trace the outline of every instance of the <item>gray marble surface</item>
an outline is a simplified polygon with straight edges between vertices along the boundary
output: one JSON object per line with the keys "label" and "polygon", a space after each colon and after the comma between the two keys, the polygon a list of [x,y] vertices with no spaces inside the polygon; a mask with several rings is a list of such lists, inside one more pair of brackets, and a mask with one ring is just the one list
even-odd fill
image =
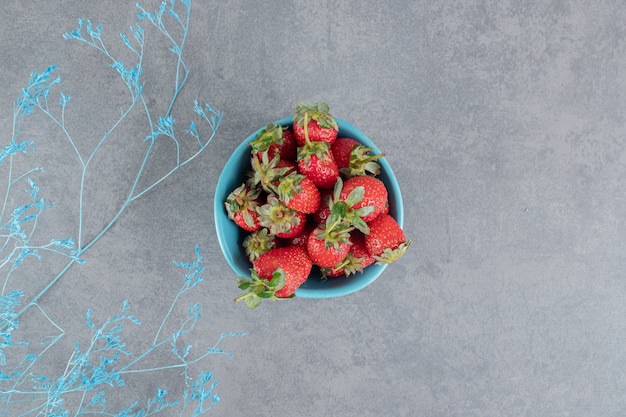
{"label": "gray marble surface", "polygon": [[[206,101],[223,112],[223,123],[208,149],[128,207],[112,228],[85,253],[86,264],[73,266],[20,320],[20,330],[40,336],[55,332],[42,310],[65,332],[40,366],[52,376],[63,372],[76,340],[86,343],[85,311],[94,309],[94,321],[106,320],[127,298],[143,325],[127,329],[128,348],[140,351],[148,345],[180,284],[180,273],[170,260],[192,261],[198,244],[205,260],[204,280],[171,316],[184,319],[189,301],[202,303],[204,316],[184,341],[200,348],[213,345],[221,332],[244,332],[247,336],[225,339],[219,346],[234,356],[209,356],[197,367],[213,371],[221,400],[209,416],[556,416],[626,416],[626,148],[626,5],[620,0],[494,1],[382,1],[344,2],[195,0],[184,55],[191,74],[172,112],[182,127],[193,119],[192,100]],[[355,124],[378,144],[395,170],[405,198],[405,232],[414,241],[409,253],[366,289],[341,299],[300,299],[263,305],[253,312],[232,301],[238,293],[235,277],[221,254],[213,225],[213,190],[223,164],[240,141],[267,122],[289,116],[298,101],[329,103],[334,114]],[[34,71],[58,64],[59,90],[72,96],[65,120],[82,153],[89,152],[128,103],[128,91],[102,54],[82,43],[61,38],[82,17],[103,25],[103,39],[128,63],[132,59],[117,36],[135,22],[135,2],[74,0],[61,2],[4,0],[0,32],[0,149],[10,142],[14,101]],[[45,196],[56,204],[39,223],[41,235],[76,236],[81,166],[59,127],[38,112],[25,119],[22,135],[37,144],[16,166],[45,166],[45,172],[32,174]],[[145,150],[146,119],[133,112],[93,161],[85,181],[84,240],[92,239],[122,205]],[[172,86],[171,55],[163,38],[146,26],[145,99],[155,115],[165,110]],[[107,401],[112,410],[121,410],[136,399],[143,403],[162,385],[176,397],[182,390],[176,369],[142,376],[128,375],[126,386],[111,390]],[[44,263],[31,258],[10,285],[33,296],[66,262],[47,256]],[[164,140],[145,175],[156,179],[172,160],[173,147]],[[156,353],[150,366],[172,362],[168,348]],[[145,1],[146,10],[160,3]]]}

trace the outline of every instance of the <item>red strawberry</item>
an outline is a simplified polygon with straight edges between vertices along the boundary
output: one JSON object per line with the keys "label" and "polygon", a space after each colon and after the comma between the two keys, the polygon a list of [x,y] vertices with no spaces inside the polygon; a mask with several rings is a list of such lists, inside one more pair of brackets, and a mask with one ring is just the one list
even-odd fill
{"label": "red strawberry", "polygon": [[354,139],[345,137],[338,137],[331,146],[331,150],[339,168],[344,168],[349,166],[350,158],[354,146],[361,144]]}
{"label": "red strawberry", "polygon": [[259,133],[255,137],[249,144],[251,147],[253,153],[258,153],[267,152],[269,148],[272,144],[280,142],[282,139],[282,126],[277,125],[274,123],[269,123],[265,128],[261,129]]}
{"label": "red strawberry", "polygon": [[327,209],[316,214],[320,217],[327,217],[326,222],[341,223],[367,234],[369,230],[367,223],[362,219],[374,211],[376,207],[370,206],[363,206],[359,204],[364,199],[365,191],[363,186],[358,186],[351,190],[342,199],[343,181],[341,177],[338,177],[332,192],[331,196],[326,198]]}
{"label": "red strawberry", "polygon": [[331,213],[331,206],[333,202],[333,190],[327,189],[320,190],[320,205],[317,211],[311,215],[314,222],[318,225],[324,225]]}
{"label": "red strawberry", "polygon": [[295,245],[304,247],[306,250],[308,240],[312,231],[315,227],[315,225],[311,223],[307,223],[304,229],[297,235],[291,238],[287,239],[282,239],[282,242],[286,243],[282,246],[290,246]]}
{"label": "red strawberry", "polygon": [[321,271],[324,278],[334,278],[342,276],[348,276],[359,272],[363,272],[364,268],[374,263],[375,259],[369,254],[365,245],[364,235],[356,230],[351,233],[350,240],[352,244],[349,252],[345,259],[332,268],[322,268]]}
{"label": "red strawberry", "polygon": [[307,252],[313,263],[321,267],[329,268],[333,267],[345,259],[350,249],[349,230],[341,226],[334,227],[328,223],[324,226],[317,226],[311,234],[307,242]]}
{"label": "red strawberry", "polygon": [[288,128],[271,123],[262,130],[259,133],[250,144],[253,152],[259,153],[267,152],[269,160],[273,159],[276,154],[280,155],[280,160],[289,160],[294,161],[296,156],[296,151],[297,143],[293,134]]}
{"label": "red strawberry", "polygon": [[380,167],[376,160],[383,156],[383,154],[372,155],[373,149],[363,145],[354,139],[345,137],[341,137],[336,139],[331,146],[331,150],[341,173],[347,177],[362,175],[376,175],[380,174]]}
{"label": "red strawberry", "polygon": [[244,300],[249,308],[255,308],[265,299],[275,300],[294,297],[296,290],[307,280],[312,268],[312,262],[304,248],[297,246],[274,248],[263,254],[254,262],[251,271],[251,279],[244,277],[238,277],[239,288],[247,292],[234,300],[237,301]]}
{"label": "red strawberry", "polygon": [[235,222],[240,227],[248,231],[254,231],[260,228],[258,220],[259,215],[256,210],[260,205],[260,188],[248,188],[246,184],[242,184],[234,190],[228,195],[224,204],[229,218]]}
{"label": "red strawberry", "polygon": [[339,175],[339,170],[329,146],[326,142],[317,142],[307,141],[304,146],[298,148],[297,164],[300,173],[304,174],[312,180],[317,187],[324,189],[333,188]]}
{"label": "red strawberry", "polygon": [[388,192],[383,182],[377,178],[369,176],[357,176],[346,179],[343,185],[340,196],[340,200],[346,202],[353,191],[359,187],[363,187],[363,197],[349,207],[353,210],[357,210],[363,207],[374,207],[374,210],[366,214],[361,215],[361,219],[366,222],[370,222],[384,211],[388,203]]}
{"label": "red strawberry", "polygon": [[355,230],[352,233],[350,239],[352,243],[348,257],[350,260],[350,264],[345,266],[348,275],[351,273],[362,272],[364,268],[374,263],[375,259],[370,255],[365,244],[365,235]]}
{"label": "red strawberry", "polygon": [[411,244],[411,240],[406,240],[404,232],[393,217],[387,214],[382,214],[369,223],[370,232],[365,237],[365,243],[367,250],[379,264],[394,262],[402,256]]}
{"label": "red strawberry", "polygon": [[265,204],[256,209],[259,215],[258,220],[260,226],[268,228],[270,233],[280,238],[290,238],[296,236],[303,230],[306,225],[306,214],[288,207],[273,194],[269,194]]}
{"label": "red strawberry", "polygon": [[[295,292],[307,279],[312,269],[312,262],[303,248],[298,246],[290,246],[292,247],[277,248],[262,255],[255,263],[255,268],[261,277],[262,275],[260,271],[267,271],[272,270],[272,274],[277,268],[281,268],[285,273],[286,282],[284,286],[276,292],[276,297],[283,298],[291,297]],[[269,278],[272,275],[264,275]]]}
{"label": "red strawberry", "polygon": [[308,214],[316,212],[320,205],[320,193],[318,189],[311,179],[301,174],[292,174],[282,178],[279,183],[277,189],[279,198],[286,206],[298,211]]}
{"label": "red strawberry", "polygon": [[329,106],[325,103],[317,103],[310,105],[303,103],[299,103],[296,107],[296,112],[293,118],[293,132],[299,147],[304,145],[307,140],[326,142],[330,144],[336,140],[338,133],[338,125],[336,121],[329,112]]}
{"label": "red strawberry", "polygon": [[279,145],[276,144],[271,146],[268,152],[271,157],[272,152],[277,153],[281,156],[281,159],[291,161],[295,161],[297,153],[297,142],[293,133],[291,130],[283,130],[283,144]]}
{"label": "red strawberry", "polygon": [[277,162],[276,167],[276,168],[281,169],[286,168],[284,175],[288,175],[292,173],[296,173],[298,169],[298,167],[295,161],[284,159],[282,159]]}

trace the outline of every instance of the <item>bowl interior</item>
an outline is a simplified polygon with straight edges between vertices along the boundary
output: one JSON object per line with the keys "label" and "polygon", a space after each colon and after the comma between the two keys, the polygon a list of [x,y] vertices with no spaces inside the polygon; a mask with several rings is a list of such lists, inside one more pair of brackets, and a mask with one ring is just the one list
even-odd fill
{"label": "bowl interior", "polygon": [[[245,173],[248,168],[251,154],[249,144],[263,128],[261,128],[252,134],[237,147],[226,163],[216,186],[214,205],[214,211],[215,223],[219,244],[228,263],[238,276],[250,276],[251,263],[247,259],[242,247],[243,240],[247,233],[239,227],[227,217],[224,202],[230,192],[245,181]],[[296,296],[303,298],[328,298],[342,296],[349,294],[364,288],[380,276],[387,265],[373,265],[366,268],[363,273],[359,273],[346,277],[330,279],[323,281],[319,272],[314,271],[304,284],[296,291]],[[396,178],[386,158],[382,157],[378,161],[381,167],[381,173],[378,177],[384,182],[388,189],[390,208],[390,213],[402,227],[404,218],[402,197]],[[373,149],[373,153],[381,153],[374,143],[362,132],[354,126],[343,120],[336,118],[339,128],[339,137],[350,137]],[[284,118],[274,123],[284,126],[292,126],[292,118]]]}

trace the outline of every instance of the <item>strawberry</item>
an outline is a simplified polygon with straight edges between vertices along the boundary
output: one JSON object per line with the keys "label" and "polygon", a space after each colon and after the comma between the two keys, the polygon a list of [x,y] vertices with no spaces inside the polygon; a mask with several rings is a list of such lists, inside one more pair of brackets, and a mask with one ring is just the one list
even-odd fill
{"label": "strawberry", "polygon": [[250,144],[253,152],[262,153],[267,152],[269,160],[273,159],[275,155],[279,155],[281,160],[288,160],[295,161],[297,144],[292,131],[285,127],[270,123],[262,130],[259,133]]}
{"label": "strawberry", "polygon": [[329,106],[325,103],[319,103],[311,104],[299,103],[296,107],[296,112],[293,118],[293,132],[297,142],[298,146],[303,146],[307,140],[314,141],[320,141],[332,144],[336,139],[338,135],[338,125],[336,121],[329,112]]}
{"label": "strawberry", "polygon": [[297,166],[294,161],[282,160],[278,155],[270,159],[268,152],[255,153],[251,158],[251,170],[248,176],[246,183],[249,187],[254,187],[261,186],[264,191],[270,193],[276,193],[279,179],[297,170]]}
{"label": "strawberry", "polygon": [[380,174],[380,165],[374,161],[385,155],[381,154],[372,155],[373,149],[363,145],[354,139],[345,137],[341,137],[336,139],[331,146],[331,150],[338,166],[340,173],[347,177],[366,175],[376,175]]}
{"label": "strawberry", "polygon": [[295,161],[297,153],[297,142],[293,133],[291,130],[283,130],[283,143],[279,145],[275,144],[271,146],[268,151],[271,158],[274,152],[274,154],[278,153],[282,160]]}
{"label": "strawberry", "polygon": [[364,192],[362,198],[357,202],[348,206],[353,210],[357,210],[363,207],[374,207],[373,211],[361,216],[362,221],[369,222],[381,214],[385,210],[388,203],[388,192],[383,182],[377,178],[369,176],[357,176],[346,179],[343,185],[339,199],[347,203],[349,195],[357,188],[362,187]]}
{"label": "strawberry", "polygon": [[370,255],[366,248],[364,235],[358,231],[353,231],[350,236],[351,246],[348,254],[344,260],[332,268],[321,268],[322,276],[325,278],[334,278],[342,276],[347,276],[361,272],[368,266],[374,263],[375,259]]}
{"label": "strawberry", "polygon": [[283,127],[272,123],[268,123],[265,128],[261,129],[259,133],[255,137],[249,144],[251,147],[253,153],[258,153],[267,152],[271,145],[282,142],[282,131]]}
{"label": "strawberry", "polygon": [[301,246],[305,248],[307,247],[307,243],[311,233],[315,227],[315,225],[311,223],[307,223],[303,230],[297,235],[291,238],[287,239],[281,239],[280,242],[284,242],[284,246],[290,246],[294,245]]}
{"label": "strawberry", "polygon": [[381,214],[369,223],[370,232],[365,237],[365,243],[368,253],[373,256],[377,263],[382,264],[390,263],[395,261],[402,257],[412,242],[406,239],[403,231],[394,218],[387,214]]}
{"label": "strawberry", "polygon": [[310,214],[316,212],[320,205],[320,193],[318,189],[311,179],[301,174],[291,174],[282,178],[279,183],[277,189],[279,198],[286,206],[303,213]]}
{"label": "strawberry", "polygon": [[285,159],[281,159],[276,163],[275,168],[279,169],[283,169],[286,168],[286,169],[283,175],[289,175],[289,174],[297,172],[298,168],[298,167],[295,161]]}
{"label": "strawberry", "polygon": [[328,189],[320,190],[320,205],[317,211],[313,213],[311,218],[316,224],[321,225],[325,223],[331,213],[331,206],[333,202],[333,190]]}
{"label": "strawberry", "polygon": [[232,220],[241,228],[248,231],[254,231],[260,228],[258,220],[259,215],[256,210],[260,205],[260,188],[248,188],[246,184],[242,184],[231,192],[227,197],[224,204],[229,218]]}
{"label": "strawberry", "polygon": [[258,220],[260,226],[268,228],[270,233],[280,238],[290,238],[299,234],[304,228],[306,224],[306,214],[288,207],[273,194],[269,194],[266,200],[266,203],[256,209],[259,215]]}
{"label": "strawberry", "polygon": [[317,235],[322,232],[318,227],[310,236],[307,242],[307,252],[314,264],[322,267],[329,268],[333,267],[345,259],[349,252],[350,244],[346,242],[335,245],[326,245],[324,237]]}
{"label": "strawberry", "polygon": [[248,308],[255,308],[265,299],[275,300],[294,297],[296,290],[307,280],[312,268],[312,262],[302,246],[289,246],[287,247],[275,248],[263,254],[254,262],[251,271],[251,278],[243,277],[238,278],[239,288],[247,292],[234,300],[236,301],[244,300]]}
{"label": "strawberry", "polygon": [[298,147],[297,162],[299,172],[307,176],[314,182],[317,187],[324,189],[333,188],[336,181],[339,176],[339,169],[330,150],[328,143],[324,142],[319,142],[307,141],[302,147]]}
{"label": "strawberry", "polygon": [[273,249],[261,255],[257,260],[253,262],[253,268],[258,274],[260,278],[269,279],[277,268],[282,268],[288,276],[286,278],[292,278],[288,286],[281,292],[276,295],[286,297],[291,296],[300,285],[306,280],[312,268],[312,264],[311,260],[303,247],[299,246],[287,246]]}
{"label": "strawberry", "polygon": [[364,268],[374,263],[375,259],[369,253],[365,244],[365,235],[357,231],[353,231],[350,239],[352,244],[347,259],[349,259],[350,263],[343,265],[346,271],[346,275],[352,274],[358,272],[362,272]]}
{"label": "strawberry", "polygon": [[[361,203],[365,195],[365,190],[363,186],[353,187],[349,192],[343,193],[343,179],[339,177],[334,187],[332,195],[328,201],[330,214],[328,221],[340,221],[352,226],[365,234],[369,233],[369,227],[364,219],[377,209],[373,206],[366,206]],[[323,215],[327,213],[319,213]]]}
{"label": "strawberry", "polygon": [[340,262],[344,260],[350,249],[349,233],[351,229],[344,226],[343,223],[333,223],[330,221],[322,226],[316,226],[312,232],[307,242],[307,252],[314,264],[324,268],[332,268]]}
{"label": "strawberry", "polygon": [[244,239],[242,243],[246,255],[251,262],[258,258],[262,254],[275,247],[278,247],[279,243],[275,235],[270,234],[267,228],[264,227],[247,235]]}
{"label": "strawberry", "polygon": [[349,166],[350,158],[354,146],[361,144],[354,139],[345,137],[338,137],[331,146],[331,150],[338,166],[341,169]]}

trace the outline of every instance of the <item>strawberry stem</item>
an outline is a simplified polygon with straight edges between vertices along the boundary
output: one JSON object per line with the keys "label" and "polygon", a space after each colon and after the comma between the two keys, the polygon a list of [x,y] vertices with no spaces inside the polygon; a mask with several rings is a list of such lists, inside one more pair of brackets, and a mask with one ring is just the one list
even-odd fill
{"label": "strawberry stem", "polygon": [[273,272],[271,280],[261,279],[255,270],[251,268],[251,275],[250,279],[242,276],[238,278],[239,288],[247,292],[236,298],[233,300],[236,302],[244,300],[248,308],[253,309],[257,307],[264,299],[279,300],[275,293],[284,286],[286,282],[285,273],[282,268],[278,268]]}
{"label": "strawberry stem", "polygon": [[310,142],[309,136],[308,133],[308,122],[309,124],[308,117],[309,117],[308,112],[305,112],[304,115],[304,122],[303,120],[304,126],[303,124],[304,130],[305,141],[306,143]]}
{"label": "strawberry stem", "polygon": [[254,293],[250,292],[246,293],[245,293],[234,299],[234,302],[238,302],[245,299],[246,298],[255,295]]}

